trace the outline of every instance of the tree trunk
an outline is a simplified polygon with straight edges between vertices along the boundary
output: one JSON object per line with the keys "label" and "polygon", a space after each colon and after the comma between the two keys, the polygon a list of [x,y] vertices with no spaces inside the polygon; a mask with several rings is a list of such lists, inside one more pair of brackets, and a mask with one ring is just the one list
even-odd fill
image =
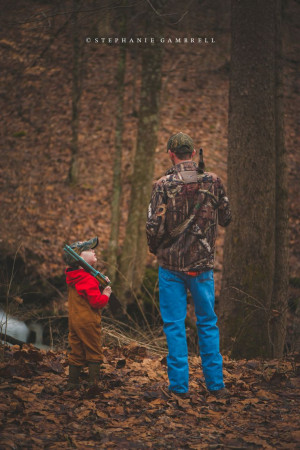
{"label": "tree trunk", "polygon": [[[121,180],[122,164],[122,140],[124,124],[123,119],[124,93],[124,82],[126,67],[126,46],[120,46],[119,63],[117,73],[117,96],[118,94],[116,117],[115,142],[115,149],[113,173],[113,192],[111,202],[111,230],[107,256],[107,262],[109,270],[109,276],[113,284],[115,282],[117,266],[119,231],[121,206],[122,184]],[[126,34],[126,18],[123,16],[120,28],[122,36]]]}
{"label": "tree trunk", "polygon": [[80,71],[80,41],[78,21],[78,15],[77,11],[79,10],[80,2],[79,0],[73,0],[73,19],[72,23],[73,41],[73,56],[72,79],[72,115],[71,124],[72,134],[70,146],[71,152],[71,162],[68,176],[70,184],[76,184],[78,177],[78,139],[79,117],[79,105],[81,94]]}
{"label": "tree trunk", "polygon": [[162,46],[153,45],[149,45],[142,49],[142,79],[137,141],[134,165],[134,172],[132,178],[132,188],[129,212],[125,238],[120,261],[120,271],[116,286],[118,296],[122,298],[125,302],[131,300],[127,293],[131,290],[137,292],[140,288],[144,273],[147,248],[145,229],[147,206],[151,193],[154,168],[154,156],[157,143],[157,136],[159,121],[159,104],[161,81]]}
{"label": "tree trunk", "polygon": [[270,325],[271,331],[271,339],[274,357],[281,357],[283,353],[286,333],[287,305],[287,299],[289,276],[289,265],[288,261],[289,251],[288,214],[288,186],[287,153],[285,148],[284,129],[283,96],[282,41],[282,19],[283,13],[281,0],[276,0],[276,67],[275,119],[276,141],[276,217],[275,238],[276,242],[274,282],[272,304],[272,312]]}
{"label": "tree trunk", "polygon": [[232,43],[230,89],[229,95],[228,174],[228,191],[233,213],[233,221],[226,234],[224,252],[224,265],[220,307],[221,341],[223,348],[230,350],[233,357],[243,357],[272,356],[271,310],[275,268],[276,242],[275,224],[276,220],[276,147],[278,140],[275,130],[276,107],[275,48],[276,23],[275,0],[244,2],[232,0]]}

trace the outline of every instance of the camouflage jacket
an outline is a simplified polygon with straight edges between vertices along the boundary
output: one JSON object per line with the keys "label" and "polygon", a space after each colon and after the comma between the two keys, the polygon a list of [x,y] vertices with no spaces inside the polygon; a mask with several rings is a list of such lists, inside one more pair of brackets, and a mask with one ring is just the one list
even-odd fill
{"label": "camouflage jacket", "polygon": [[174,166],[166,172],[166,175],[158,180],[153,187],[152,196],[148,210],[148,216],[146,228],[149,250],[156,255],[160,266],[170,270],[179,271],[194,271],[203,272],[214,268],[215,243],[218,223],[225,228],[231,221],[231,213],[228,200],[221,180],[213,173],[198,174],[196,162],[190,161],[185,161]]}

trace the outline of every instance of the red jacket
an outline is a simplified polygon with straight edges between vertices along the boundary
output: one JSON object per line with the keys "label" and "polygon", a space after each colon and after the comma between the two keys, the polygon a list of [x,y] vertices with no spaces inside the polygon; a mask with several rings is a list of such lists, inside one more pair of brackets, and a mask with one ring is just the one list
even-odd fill
{"label": "red jacket", "polygon": [[82,268],[73,270],[67,268],[65,272],[66,276],[66,281],[69,286],[75,287],[78,294],[83,297],[88,301],[92,308],[97,309],[103,308],[108,302],[109,298],[108,296],[102,294],[99,288],[99,282],[90,274],[83,269]]}

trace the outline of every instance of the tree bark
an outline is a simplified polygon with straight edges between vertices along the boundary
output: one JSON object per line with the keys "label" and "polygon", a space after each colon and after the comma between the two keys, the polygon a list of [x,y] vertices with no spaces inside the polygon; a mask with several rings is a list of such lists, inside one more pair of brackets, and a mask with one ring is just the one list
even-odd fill
{"label": "tree bark", "polygon": [[281,115],[276,100],[275,58],[276,36],[276,27],[275,0],[244,2],[232,0],[232,35],[231,68],[229,100],[228,167],[228,191],[233,213],[233,221],[226,234],[224,250],[224,265],[220,307],[221,341],[223,349],[230,350],[233,357],[272,356],[272,296],[275,270],[276,240],[275,224],[276,220],[276,147],[278,140],[275,130],[277,113]]}
{"label": "tree bark", "polygon": [[[115,136],[115,149],[113,173],[113,192],[111,202],[111,230],[107,256],[107,262],[109,269],[109,275],[112,283],[115,283],[116,276],[118,252],[119,230],[121,211],[121,206],[122,184],[121,178],[122,168],[122,140],[124,124],[123,121],[124,93],[124,81],[126,69],[126,47],[121,45],[120,49],[119,60],[117,72],[117,94],[118,98],[117,103]],[[122,37],[126,32],[126,19],[124,15],[122,18],[120,27]]]}
{"label": "tree bark", "polygon": [[73,56],[72,79],[72,115],[71,124],[72,134],[70,146],[71,152],[71,162],[68,176],[70,184],[76,184],[78,179],[78,140],[79,118],[79,105],[81,94],[80,71],[80,40],[78,22],[78,15],[77,11],[79,10],[80,2],[79,0],[73,0],[73,19],[72,23],[73,43]]}
{"label": "tree bark", "polygon": [[144,273],[147,248],[145,229],[146,214],[148,202],[151,194],[153,174],[154,170],[154,156],[157,143],[157,135],[159,123],[159,106],[161,82],[162,46],[152,44],[142,49],[142,79],[138,126],[137,140],[134,167],[134,172],[132,178],[132,187],[129,212],[125,238],[120,261],[120,274],[118,277],[116,287],[118,295],[126,302],[130,302],[131,296],[125,294],[132,290],[137,292],[140,288]]}
{"label": "tree bark", "polygon": [[289,279],[289,244],[288,221],[288,181],[287,154],[285,146],[284,129],[283,94],[283,78],[282,55],[282,28],[283,6],[281,0],[276,0],[276,38],[275,42],[276,46],[276,64],[275,68],[276,80],[275,105],[275,128],[276,132],[275,136],[276,148],[276,217],[275,238],[276,242],[274,284],[273,290],[271,322],[270,321],[272,349],[274,357],[281,357],[283,353],[286,333],[287,311],[287,298]]}

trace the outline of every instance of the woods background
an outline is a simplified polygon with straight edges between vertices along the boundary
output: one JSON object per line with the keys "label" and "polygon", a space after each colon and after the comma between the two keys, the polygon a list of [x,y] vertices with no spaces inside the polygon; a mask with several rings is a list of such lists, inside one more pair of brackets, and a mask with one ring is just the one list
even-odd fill
{"label": "woods background", "polygon": [[[149,199],[149,187],[143,191],[146,180],[160,177],[170,165],[166,150],[166,142],[171,134],[182,131],[192,136],[197,148],[203,147],[207,170],[216,172],[227,184],[227,158],[228,100],[230,69],[230,2],[218,0],[193,2],[186,6],[175,2],[104,2],[90,1],[83,4],[76,0],[68,2],[37,1],[2,4],[0,52],[2,64],[1,77],[1,159],[0,163],[1,211],[1,296],[3,301],[24,298],[23,312],[29,316],[33,306],[43,314],[47,305],[47,314],[64,311],[64,285],[62,251],[63,243],[98,236],[100,241],[101,269],[116,279],[118,293],[127,293],[124,302],[131,298],[131,289],[139,290],[133,283],[144,275],[144,266],[155,268],[156,261],[152,255],[144,253],[144,243],[139,242],[144,222],[135,223],[125,236],[128,217],[133,217],[139,207],[144,209]],[[290,302],[290,309],[295,315],[299,296],[299,167],[297,106],[299,102],[299,81],[296,77],[299,60],[299,30],[297,26],[297,1],[283,1],[282,35],[283,39],[283,106],[285,129],[285,143],[288,154]],[[200,37],[214,38],[215,44],[161,44],[154,48],[136,43],[125,46],[87,43],[85,37],[120,37],[123,33],[127,36]],[[220,295],[224,231],[219,230],[216,260],[216,295]],[[150,158],[141,162],[149,169],[138,172],[138,155]],[[135,266],[128,265],[127,254],[135,248]],[[120,212],[120,225],[113,229],[117,222],[111,215]],[[109,260],[114,248],[118,249],[115,260]],[[155,99],[159,90],[159,99],[150,105],[148,98]],[[255,45],[260,49],[262,42],[258,35]],[[119,187],[113,180],[121,172]],[[120,271],[127,276],[117,279]],[[154,117],[153,122],[147,122],[147,117]],[[155,291],[155,278],[150,287]],[[156,83],[147,81],[147,74]],[[149,127],[142,127],[143,120]]]}
{"label": "woods background", "polygon": [[[191,0],[182,3],[175,0],[52,0],[0,1],[1,110],[0,181],[0,335],[6,333],[6,312],[22,320],[8,322],[16,329],[35,335],[34,345],[0,345],[0,448],[121,448],[188,448],[192,449],[215,448],[299,448],[299,299],[300,295],[299,182],[300,165],[299,142],[299,0]],[[190,373],[190,398],[184,399],[167,393],[166,343],[158,308],[157,261],[146,251],[145,222],[152,181],[160,177],[171,164],[165,149],[168,138],[180,130],[192,136],[197,150],[202,146],[207,170],[218,173],[228,190],[234,217],[228,230],[219,229],[215,267],[216,307],[221,331],[225,386],[231,391],[229,400],[213,398],[205,386],[200,360],[192,301],[188,297],[187,331]],[[68,375],[67,343],[68,316],[62,245],[98,235],[98,268],[110,276],[121,304],[110,301],[102,316],[103,356],[99,386],[87,387],[87,367],[81,375],[81,387],[69,393],[65,391]],[[122,37],[213,38],[215,43],[182,43],[112,45],[87,42],[86,37]]]}

